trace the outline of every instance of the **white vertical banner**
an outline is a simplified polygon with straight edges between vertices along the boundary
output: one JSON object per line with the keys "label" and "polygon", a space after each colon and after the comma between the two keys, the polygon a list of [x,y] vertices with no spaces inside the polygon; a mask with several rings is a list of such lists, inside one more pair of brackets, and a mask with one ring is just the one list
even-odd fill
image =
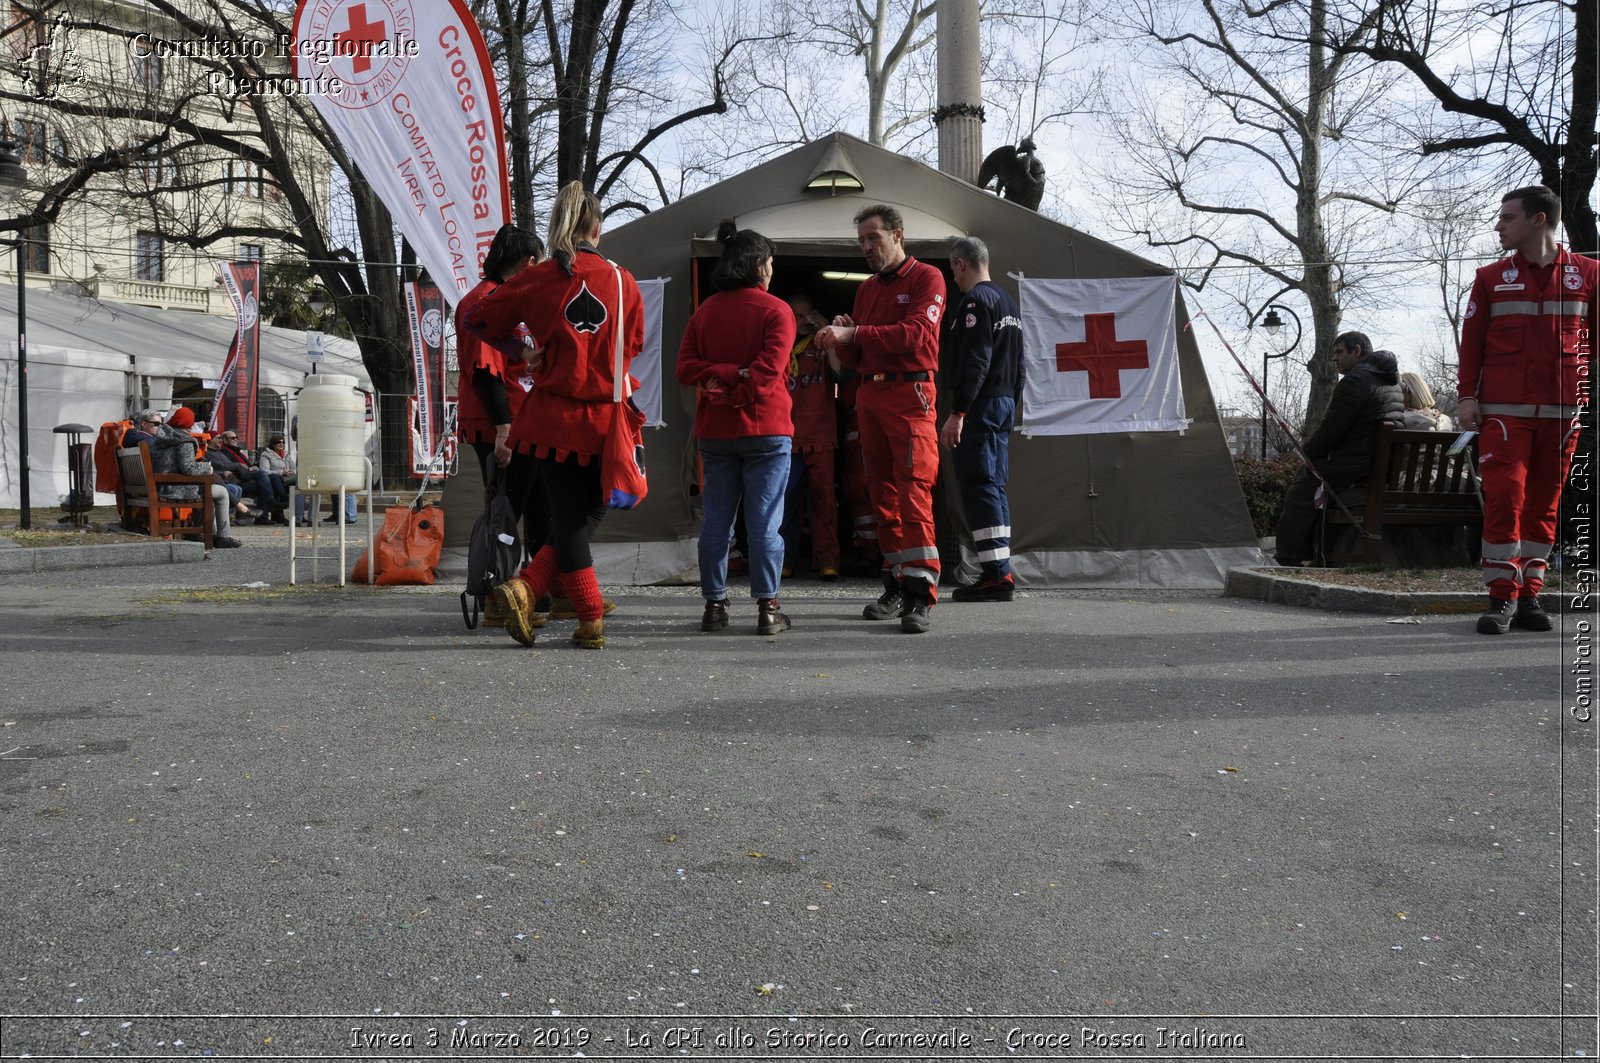
{"label": "white vertical banner", "polygon": [[641,295],[644,315],[644,342],[642,350],[633,362],[630,371],[641,383],[634,397],[636,405],[645,414],[647,427],[663,427],[662,330],[665,285],[671,278],[658,278],[650,280],[637,280],[637,284]]}
{"label": "white vertical banner", "polygon": [[317,79],[323,90],[307,94],[390,213],[451,307],[478,282],[482,260],[496,231],[510,218],[502,113],[493,67],[481,33],[464,0],[300,0],[295,15],[291,57],[296,79]]}
{"label": "white vertical banner", "polygon": [[1019,278],[1026,377],[1023,399],[1023,432],[1029,435],[1099,434],[1144,431],[1182,431],[1188,427],[1177,358],[1176,319],[1176,276],[1085,280]]}

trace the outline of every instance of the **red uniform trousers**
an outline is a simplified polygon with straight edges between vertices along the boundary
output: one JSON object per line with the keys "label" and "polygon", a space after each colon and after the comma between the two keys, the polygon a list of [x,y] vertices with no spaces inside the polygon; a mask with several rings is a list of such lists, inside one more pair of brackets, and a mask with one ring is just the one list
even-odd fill
{"label": "red uniform trousers", "polygon": [[862,563],[877,565],[882,561],[881,548],[878,541],[877,523],[867,483],[857,412],[853,409],[847,412],[846,429],[839,455],[840,467],[839,472],[840,490],[847,513],[851,521],[851,543]]}
{"label": "red uniform trousers", "polygon": [[904,581],[921,580],[927,583],[928,602],[936,601],[940,564],[936,543],[932,496],[939,464],[934,385],[930,382],[863,382],[858,396],[857,409],[868,488],[877,521],[878,542],[885,563]]}
{"label": "red uniform trousers", "polygon": [[1537,596],[1542,588],[1549,555],[1555,543],[1560,495],[1577,443],[1577,424],[1565,418],[1539,418],[1486,413],[1481,426],[1479,463],[1484,497],[1482,552],[1483,577],[1492,598],[1509,599]]}
{"label": "red uniform trousers", "polygon": [[816,569],[829,568],[837,570],[839,563],[838,513],[834,482],[835,470],[835,449],[831,446],[819,446],[802,450],[797,449],[791,459],[803,462],[807,480],[807,503],[811,526],[812,548],[812,564]]}

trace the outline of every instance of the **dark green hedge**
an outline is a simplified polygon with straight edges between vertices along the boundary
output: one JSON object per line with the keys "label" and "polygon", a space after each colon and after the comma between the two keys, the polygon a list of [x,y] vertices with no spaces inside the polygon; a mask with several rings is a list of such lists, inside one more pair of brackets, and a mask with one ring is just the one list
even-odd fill
{"label": "dark green hedge", "polygon": [[1274,535],[1281,510],[1284,493],[1300,468],[1300,461],[1292,454],[1285,454],[1263,461],[1250,456],[1239,456],[1234,459],[1235,469],[1241,484],[1257,537]]}

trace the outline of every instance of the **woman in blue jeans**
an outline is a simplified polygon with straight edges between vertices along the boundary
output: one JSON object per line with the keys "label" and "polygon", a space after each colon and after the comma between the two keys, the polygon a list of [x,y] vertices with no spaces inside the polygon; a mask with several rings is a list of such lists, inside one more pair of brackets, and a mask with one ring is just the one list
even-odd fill
{"label": "woman in blue jeans", "polygon": [[724,220],[716,234],[724,249],[711,277],[718,291],[703,302],[686,326],[677,360],[677,382],[697,389],[695,428],[703,473],[703,519],[698,548],[704,608],[702,631],[717,631],[727,626],[727,561],[738,508],[743,498],[750,559],[751,594],[758,604],[758,633],[771,636],[791,627],[777,600],[785,547],[780,533],[793,430],[786,375],[797,326],[788,305],[767,292],[773,273],[774,244],[763,236]]}

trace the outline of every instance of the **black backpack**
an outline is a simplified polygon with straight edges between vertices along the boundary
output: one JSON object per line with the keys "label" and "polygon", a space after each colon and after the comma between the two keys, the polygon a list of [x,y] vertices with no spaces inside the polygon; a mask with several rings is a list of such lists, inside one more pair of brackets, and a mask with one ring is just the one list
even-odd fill
{"label": "black backpack", "polygon": [[521,564],[523,549],[518,533],[517,517],[505,492],[504,471],[496,467],[491,483],[486,487],[486,506],[473,526],[469,546],[467,586],[460,596],[463,618],[469,630],[476,628],[483,608],[496,586],[515,575]]}

